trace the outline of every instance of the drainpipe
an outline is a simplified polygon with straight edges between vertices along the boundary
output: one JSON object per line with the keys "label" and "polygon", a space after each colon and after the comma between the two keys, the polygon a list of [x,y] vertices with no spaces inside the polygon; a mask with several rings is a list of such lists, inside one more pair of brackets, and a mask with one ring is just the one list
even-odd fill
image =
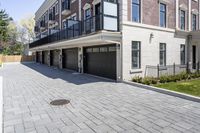
{"label": "drainpipe", "polygon": [[188,7],[189,5],[188,12],[188,30],[191,31],[191,0],[189,0],[189,2]]}

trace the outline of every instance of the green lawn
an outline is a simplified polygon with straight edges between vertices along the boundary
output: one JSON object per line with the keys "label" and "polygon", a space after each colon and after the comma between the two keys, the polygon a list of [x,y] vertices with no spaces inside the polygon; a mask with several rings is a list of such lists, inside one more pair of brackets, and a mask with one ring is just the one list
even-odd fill
{"label": "green lawn", "polygon": [[157,87],[166,89],[175,91],[184,93],[196,96],[200,96],[200,79],[195,79],[197,80],[183,81],[179,82],[175,82],[163,84],[159,84],[155,85]]}

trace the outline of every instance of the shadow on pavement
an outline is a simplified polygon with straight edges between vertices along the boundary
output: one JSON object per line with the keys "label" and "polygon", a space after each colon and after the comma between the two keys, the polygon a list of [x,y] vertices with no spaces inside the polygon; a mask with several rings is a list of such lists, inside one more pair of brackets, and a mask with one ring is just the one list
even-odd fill
{"label": "shadow on pavement", "polygon": [[70,71],[62,69],[55,68],[53,67],[49,67],[46,65],[35,63],[22,63],[23,65],[32,69],[46,76],[47,77],[54,79],[61,79],[66,81],[67,82],[72,83],[78,85],[91,83],[98,82],[115,82],[115,81],[103,79],[103,78],[94,77],[86,74],[82,74],[74,71]]}

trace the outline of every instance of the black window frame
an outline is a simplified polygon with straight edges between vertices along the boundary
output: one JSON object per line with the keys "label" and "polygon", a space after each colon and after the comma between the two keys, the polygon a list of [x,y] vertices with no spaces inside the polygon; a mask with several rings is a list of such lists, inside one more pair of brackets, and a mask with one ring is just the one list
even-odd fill
{"label": "black window frame", "polygon": [[[131,19],[133,22],[137,22],[140,23],[141,21],[141,0],[137,0],[140,2],[137,3],[133,1],[135,0],[131,0]],[[139,8],[138,17],[139,15],[138,21],[134,20],[133,18],[133,14],[134,6],[137,6]]]}
{"label": "black window frame", "polygon": [[185,47],[186,48],[184,44],[181,44],[180,47],[180,63],[181,65],[185,65],[186,63],[186,52],[185,49],[186,51]]}
{"label": "black window frame", "polygon": [[192,14],[192,30],[195,31],[197,30],[197,15],[196,14]]}
{"label": "black window frame", "polygon": [[[186,30],[186,11],[184,10],[180,10],[180,29],[182,30]],[[183,13],[183,14],[182,15],[182,13]]]}
{"label": "black window frame", "polygon": [[[131,63],[132,63],[131,65],[132,69],[141,69],[141,42],[139,41],[132,41],[132,43],[131,48],[132,46],[131,50],[132,56],[131,55],[132,58]],[[134,61],[134,56],[133,58],[134,52],[137,52],[138,56],[139,57],[135,57],[139,59],[137,59],[137,63],[140,63],[136,65],[138,66],[136,68],[133,64],[135,64]],[[133,47],[134,43],[138,45],[137,48],[138,49],[133,49]]]}
{"label": "black window frame", "polygon": [[[159,65],[162,66],[166,66],[166,58],[167,60],[166,54],[166,50],[167,52],[166,47],[166,43],[160,43],[159,46]],[[161,59],[161,55],[162,53],[164,58],[162,59]],[[164,49],[161,49],[161,46],[162,44]],[[161,60],[163,60],[163,62],[164,64],[161,63]]]}
{"label": "black window frame", "polygon": [[[160,8],[160,14],[158,15],[160,15],[159,20],[160,18],[160,27],[162,27],[166,28],[167,26],[167,5],[163,3],[161,3],[159,4]],[[164,14],[164,19],[166,20],[163,20],[164,24],[165,25],[161,25],[161,21],[162,17],[161,19],[161,14]],[[164,10],[161,10],[162,9],[161,6],[164,6]]]}

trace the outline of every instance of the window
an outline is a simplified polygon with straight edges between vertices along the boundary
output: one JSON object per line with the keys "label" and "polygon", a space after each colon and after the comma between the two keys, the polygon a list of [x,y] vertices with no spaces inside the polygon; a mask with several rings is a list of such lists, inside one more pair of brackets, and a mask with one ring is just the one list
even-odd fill
{"label": "window", "polygon": [[196,24],[197,21],[197,17],[194,13],[192,16],[192,29],[194,32],[197,28],[197,22]]}
{"label": "window", "polygon": [[57,10],[59,10],[58,6],[58,2],[56,5],[56,13],[57,15],[59,11]]}
{"label": "window", "polygon": [[166,66],[166,44],[164,43],[160,43],[160,66]]}
{"label": "window", "polygon": [[140,8],[140,2],[141,4],[140,0],[132,0],[132,21],[136,22],[140,22],[140,18],[141,20],[140,15],[141,15],[140,10],[141,6]]}
{"label": "window", "polygon": [[85,19],[89,19],[91,16],[91,9],[90,8],[86,10],[85,11]]}
{"label": "window", "polygon": [[132,44],[132,69],[137,69],[141,68],[141,43],[137,41],[133,41]]}
{"label": "window", "polygon": [[180,13],[180,18],[181,16],[180,21],[180,28],[183,30],[185,30],[185,11],[181,10]]}
{"label": "window", "polygon": [[180,53],[181,61],[181,65],[185,65],[185,45],[181,45],[180,48]]}
{"label": "window", "polygon": [[166,5],[161,3],[160,4],[160,26],[162,27],[166,27]]}

